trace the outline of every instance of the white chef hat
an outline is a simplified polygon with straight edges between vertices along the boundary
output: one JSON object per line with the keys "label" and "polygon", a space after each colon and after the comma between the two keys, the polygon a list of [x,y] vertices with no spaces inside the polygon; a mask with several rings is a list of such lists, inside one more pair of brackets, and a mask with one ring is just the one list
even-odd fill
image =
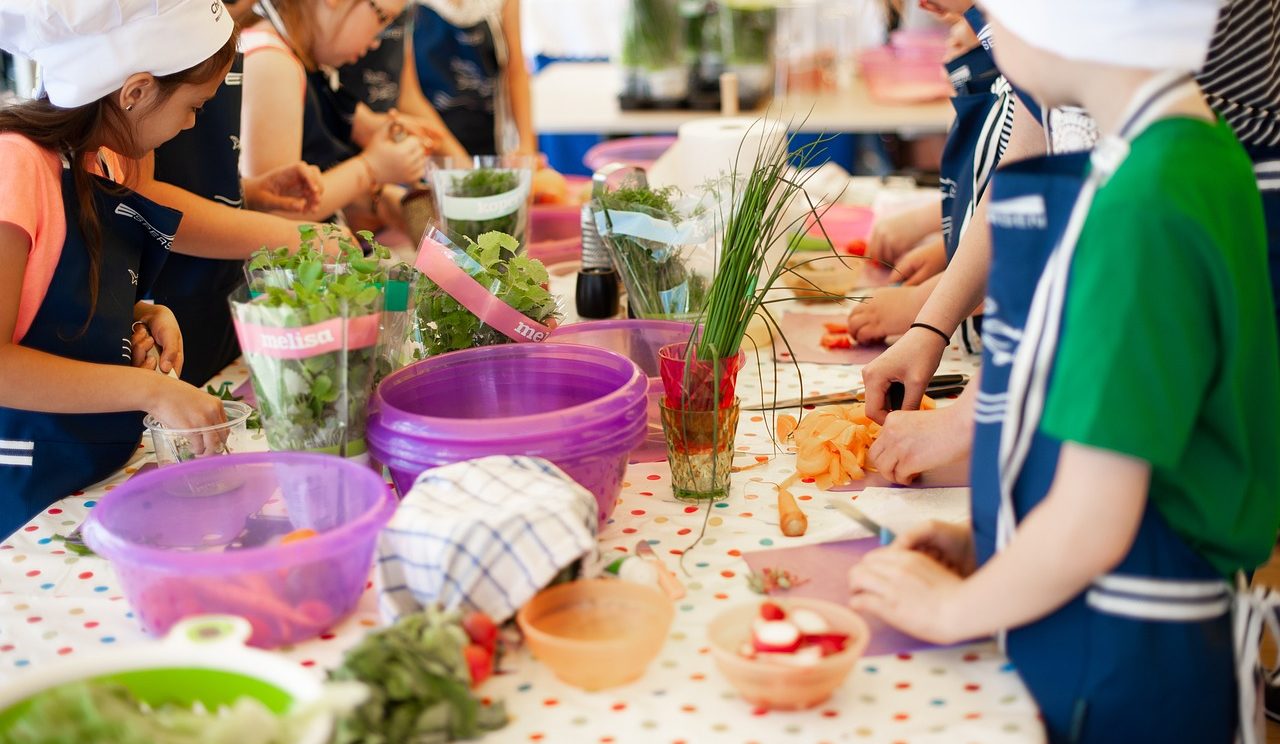
{"label": "white chef hat", "polygon": [[1072,60],[1086,61],[1146,69],[1198,70],[1203,65],[1223,0],[983,0],[981,4],[989,16],[1030,45]]}
{"label": "white chef hat", "polygon": [[220,0],[0,0],[0,48],[32,59],[40,65],[44,91],[53,105],[70,109],[96,101],[120,87],[130,75],[145,71],[161,77],[188,69],[213,56],[230,38],[235,24]]}

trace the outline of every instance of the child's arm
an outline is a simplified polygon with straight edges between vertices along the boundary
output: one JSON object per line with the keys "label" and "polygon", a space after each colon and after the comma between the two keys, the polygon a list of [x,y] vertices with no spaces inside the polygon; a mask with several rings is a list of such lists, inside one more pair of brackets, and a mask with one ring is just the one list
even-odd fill
{"label": "child's arm", "polygon": [[[305,78],[298,62],[276,49],[263,49],[245,56],[242,109],[242,173],[248,177],[260,176],[278,167],[297,161],[302,153]],[[421,145],[414,137],[395,143],[385,127],[375,135],[362,153],[343,162],[323,173],[323,194],[314,208],[297,216],[302,220],[317,221],[348,205],[368,197],[373,187],[382,183],[413,182],[421,177],[426,162]]]}
{"label": "child's arm", "polygon": [[7,222],[0,222],[0,407],[51,413],[100,413],[139,410],[149,412],[171,428],[195,428],[225,421],[222,405],[216,398],[174,378],[146,369],[125,365],[86,363],[28,348],[12,342],[31,239],[25,230]]}
{"label": "child's arm", "polygon": [[532,121],[532,109],[530,77],[524,56],[521,38],[520,7],[519,0],[507,0],[504,6],[501,19],[503,34],[507,43],[507,64],[504,75],[509,94],[512,112],[519,135],[519,151],[528,154],[538,154],[537,136]]}
{"label": "child's arm", "polygon": [[1150,465],[1145,461],[1108,451],[1068,442],[1063,445],[1053,483],[1045,500],[1020,521],[1013,541],[965,581],[923,553],[892,547],[872,552],[851,571],[852,606],[870,612],[909,633],[934,642],[947,643],[984,636],[1003,629],[1024,625],[1051,613],[1084,590],[1096,578],[1118,565],[1132,546],[1146,503]]}
{"label": "child's arm", "polygon": [[232,208],[204,198],[176,186],[154,180],[154,154],[148,154],[139,164],[138,192],[153,200],[182,212],[183,218],[173,244],[176,253],[215,259],[244,259],[260,247],[297,246],[299,238],[298,222],[270,214]]}

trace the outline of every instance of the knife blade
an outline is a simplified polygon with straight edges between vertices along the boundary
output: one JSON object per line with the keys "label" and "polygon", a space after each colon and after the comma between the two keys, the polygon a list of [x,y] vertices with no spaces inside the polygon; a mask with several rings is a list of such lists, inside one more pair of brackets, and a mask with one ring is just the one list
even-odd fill
{"label": "knife blade", "polygon": [[[849,391],[781,400],[775,402],[767,401],[760,403],[748,403],[739,405],[741,410],[777,410],[805,405],[825,405],[850,402],[860,402],[865,400],[865,389],[860,386]],[[926,389],[926,393],[941,396],[954,394],[962,390],[969,379],[968,375],[956,373],[937,375],[931,379]]]}
{"label": "knife blade", "polygon": [[658,582],[665,593],[673,600],[677,600],[685,596],[686,590],[676,575],[668,569],[652,548],[648,541],[641,539],[636,545],[635,552],[638,557],[653,562],[658,571]]}
{"label": "knife blade", "polygon": [[848,502],[832,497],[828,497],[827,502],[836,509],[853,520],[879,538],[881,545],[889,545],[895,538],[894,533],[890,530],[872,519],[859,509]]}

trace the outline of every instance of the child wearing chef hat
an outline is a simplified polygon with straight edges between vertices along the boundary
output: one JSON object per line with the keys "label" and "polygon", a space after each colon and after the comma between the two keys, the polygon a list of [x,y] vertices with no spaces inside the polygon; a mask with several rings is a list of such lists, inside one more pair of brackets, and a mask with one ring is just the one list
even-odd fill
{"label": "child wearing chef hat", "polygon": [[181,215],[128,191],[125,158],[139,158],[194,123],[196,112],[216,91],[235,53],[235,24],[219,0],[0,0],[0,47],[37,61],[42,82],[36,100],[0,108],[0,293],[0,534],[7,534],[55,500],[94,483],[124,465],[137,449],[144,411],[171,427],[200,427],[223,421],[221,402],[190,385],[146,369],[134,340],[150,337],[162,347],[160,370],[177,372],[183,364],[181,333],[168,309],[140,301],[166,257]]}
{"label": "child wearing chef hat", "polygon": [[[1280,520],[1280,365],[1273,327],[1261,203],[1249,159],[1227,124],[1212,113],[1190,74],[1202,65],[1220,4],[1215,0],[985,0],[997,62],[1011,80],[1047,106],[1080,105],[1096,119],[1102,137],[1093,153],[1045,156],[1002,166],[988,191],[992,248],[980,389],[975,402],[971,475],[972,528],[933,523],[911,530],[852,569],[853,605],[922,638],[949,643],[999,632],[1011,660],[1039,704],[1051,742],[1165,741],[1226,742],[1254,731],[1256,637],[1233,636],[1232,607],[1251,604],[1230,582],[1268,560]],[[1236,616],[1235,630],[1246,628],[1248,612]]]}

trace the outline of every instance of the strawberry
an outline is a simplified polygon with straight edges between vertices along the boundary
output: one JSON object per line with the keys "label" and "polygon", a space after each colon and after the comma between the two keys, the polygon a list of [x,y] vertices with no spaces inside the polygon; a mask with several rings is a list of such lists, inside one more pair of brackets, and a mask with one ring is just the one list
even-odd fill
{"label": "strawberry", "polygon": [[822,656],[829,656],[843,651],[850,637],[846,634],[836,633],[822,633],[820,634],[807,634],[801,637],[801,645],[808,647],[817,647],[821,649]]}
{"label": "strawberry", "polygon": [[766,621],[774,621],[786,619],[786,613],[781,606],[775,603],[766,601],[760,605],[760,618]]}
{"label": "strawberry", "polygon": [[468,614],[463,618],[462,625],[471,642],[483,647],[491,656],[495,653],[498,635],[498,629],[495,623],[483,612],[475,611]]}
{"label": "strawberry", "polygon": [[493,655],[485,648],[480,645],[473,643],[466,646],[463,650],[464,656],[470,672],[472,688],[478,687],[493,674]]}

